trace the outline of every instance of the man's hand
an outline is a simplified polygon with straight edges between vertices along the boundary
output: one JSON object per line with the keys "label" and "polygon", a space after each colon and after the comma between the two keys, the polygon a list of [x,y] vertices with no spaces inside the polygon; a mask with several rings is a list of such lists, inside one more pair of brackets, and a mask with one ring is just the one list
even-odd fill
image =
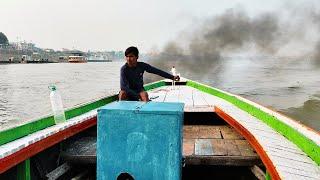
{"label": "man's hand", "polygon": [[180,80],[180,76],[174,76],[173,80],[175,81],[179,81]]}

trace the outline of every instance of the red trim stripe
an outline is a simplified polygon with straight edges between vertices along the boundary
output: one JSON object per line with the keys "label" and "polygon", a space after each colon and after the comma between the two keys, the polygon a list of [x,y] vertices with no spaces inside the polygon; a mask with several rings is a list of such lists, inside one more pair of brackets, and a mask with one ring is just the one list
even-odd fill
{"label": "red trim stripe", "polygon": [[266,167],[268,171],[268,172],[273,180],[279,180],[281,179],[273,163],[264,150],[262,145],[257,141],[251,132],[244,127],[236,120],[220,109],[219,107],[215,106],[215,112],[222,118],[230,125],[238,131],[241,135],[245,137],[245,138],[251,145],[256,151],[260,157],[262,161]]}
{"label": "red trim stripe", "polygon": [[0,174],[15,166],[21,162],[46,149],[76,134],[97,124],[97,116],[92,118],[78,124],[72,126],[57,133],[47,137],[28,146],[8,156],[1,159],[0,160]]}

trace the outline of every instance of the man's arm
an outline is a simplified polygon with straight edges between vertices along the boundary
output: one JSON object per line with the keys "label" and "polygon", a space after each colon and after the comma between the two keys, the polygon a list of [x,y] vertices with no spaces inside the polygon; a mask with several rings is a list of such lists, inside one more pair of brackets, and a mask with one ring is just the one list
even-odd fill
{"label": "man's arm", "polygon": [[145,70],[150,73],[156,74],[163,77],[168,79],[172,79],[172,81],[175,77],[172,75],[166,72],[152,66],[146,63],[144,63],[145,65]]}
{"label": "man's arm", "polygon": [[125,69],[121,68],[120,77],[120,86],[121,90],[125,91],[128,95],[134,97],[138,99],[140,98],[139,94],[134,91],[133,90],[129,88],[129,83],[125,75],[124,70]]}

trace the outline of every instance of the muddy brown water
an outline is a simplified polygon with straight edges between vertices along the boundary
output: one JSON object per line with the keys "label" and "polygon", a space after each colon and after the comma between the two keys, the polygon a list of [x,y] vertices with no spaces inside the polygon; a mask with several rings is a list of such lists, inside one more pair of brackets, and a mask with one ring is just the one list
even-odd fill
{"label": "muddy brown water", "polygon": [[[265,59],[241,58],[224,59],[223,63],[218,63],[212,70],[199,74],[186,69],[180,69],[176,67],[177,71],[183,76],[196,81],[206,84],[237,94],[283,113],[309,126],[318,131],[320,130],[320,68],[315,66],[309,60]],[[48,86],[55,83],[61,93],[64,105],[67,108],[96,99],[100,97],[107,96],[118,92],[119,88],[119,76],[120,68],[124,62],[107,62],[105,63],[94,63],[72,64],[67,63],[49,64],[16,64],[0,65],[0,131],[31,121],[47,114],[51,113],[51,109]],[[145,75],[147,83],[155,76]]]}

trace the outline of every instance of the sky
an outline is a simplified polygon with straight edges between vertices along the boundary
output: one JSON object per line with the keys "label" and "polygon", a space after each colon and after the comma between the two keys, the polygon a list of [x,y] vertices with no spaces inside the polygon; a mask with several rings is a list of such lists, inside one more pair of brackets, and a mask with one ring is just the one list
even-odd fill
{"label": "sky", "polygon": [[[153,49],[161,49],[168,42],[178,37],[182,32],[195,27],[200,22],[211,17],[222,13],[229,9],[241,7],[251,16],[268,11],[272,11],[283,7],[290,1],[284,0],[215,0],[117,0],[28,0],[0,0],[0,31],[7,35],[10,42],[22,40],[35,43],[37,47],[59,50],[63,48],[72,49],[77,49],[85,51],[90,50],[102,51],[103,50],[123,50],[132,45],[139,47],[141,52],[147,52]],[[311,3],[318,3],[317,0],[291,0],[290,3],[296,4]]]}

